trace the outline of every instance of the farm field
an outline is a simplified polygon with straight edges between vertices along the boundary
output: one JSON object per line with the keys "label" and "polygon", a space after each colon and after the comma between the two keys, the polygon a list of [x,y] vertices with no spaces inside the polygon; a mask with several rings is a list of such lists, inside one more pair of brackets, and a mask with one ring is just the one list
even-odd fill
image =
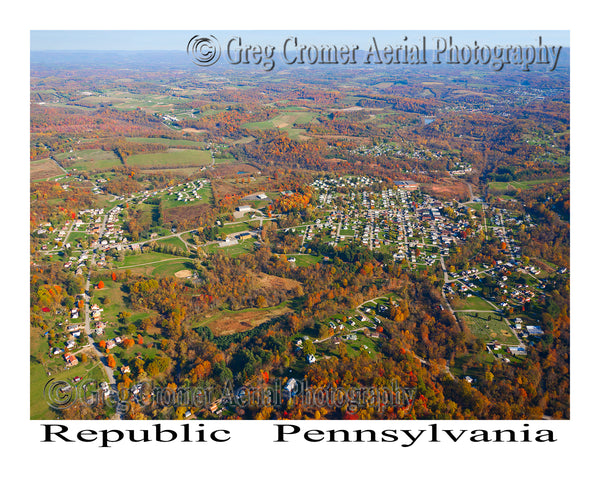
{"label": "farm field", "polygon": [[490,190],[501,191],[512,189],[527,189],[540,184],[553,183],[558,183],[562,182],[569,181],[569,177],[557,177],[557,178],[522,181],[498,182],[489,182],[488,186]]}
{"label": "farm field", "polygon": [[74,169],[78,171],[97,170],[108,170],[122,165],[120,159],[111,151],[106,151],[98,149],[93,149],[91,150],[80,150],[68,153],[57,154],[56,159],[67,169]]}
{"label": "farm field", "polygon": [[30,177],[32,181],[34,181],[46,179],[53,178],[57,176],[64,175],[63,171],[52,159],[48,158],[49,159],[38,160],[30,162]]}
{"label": "farm field", "polygon": [[211,161],[210,153],[205,150],[195,150],[170,148],[165,152],[145,154],[138,154],[128,157],[126,161],[128,165],[140,167],[151,167],[156,166],[175,167],[179,166],[183,167],[209,165]]}
{"label": "farm field", "polygon": [[291,312],[292,310],[287,305],[287,301],[279,305],[270,308],[256,309],[248,309],[237,311],[224,310],[201,321],[197,326],[206,326],[212,331],[215,336],[219,336],[242,332],[252,329],[271,319]]}
{"label": "farm field", "polygon": [[77,103],[85,107],[92,107],[109,106],[121,110],[133,110],[137,108],[141,108],[149,113],[168,113],[173,111],[177,106],[177,104],[182,102],[182,99],[167,95],[157,94],[137,94],[116,90],[109,90],[101,93],[87,96],[77,100]]}
{"label": "farm field", "polygon": [[190,140],[180,139],[172,139],[156,137],[144,138],[146,137],[126,137],[126,140],[133,142],[140,143],[153,143],[165,145],[170,147],[185,146],[192,146],[198,148],[202,148],[205,146],[204,142]]}
{"label": "farm field", "polygon": [[151,265],[163,262],[187,260],[187,259],[173,255],[156,252],[149,253],[144,253],[135,255],[129,255],[125,257],[123,262],[115,262],[115,268],[122,269],[129,268],[129,269],[150,264]]}
{"label": "farm field", "polygon": [[299,128],[294,128],[294,125],[309,123],[314,120],[317,115],[315,112],[301,111],[286,111],[269,120],[261,122],[253,122],[245,124],[242,126],[250,130],[265,130],[274,129],[285,130],[291,139],[297,139],[306,134],[306,130]]}

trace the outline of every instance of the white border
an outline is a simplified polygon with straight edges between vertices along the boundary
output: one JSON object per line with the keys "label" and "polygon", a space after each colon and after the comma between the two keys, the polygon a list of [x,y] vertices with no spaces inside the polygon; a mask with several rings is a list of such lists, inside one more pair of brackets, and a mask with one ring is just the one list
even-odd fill
{"label": "white border", "polygon": [[[234,477],[240,475],[251,478],[272,474],[289,478],[323,478],[324,473],[352,478],[368,478],[385,474],[396,476],[420,475],[429,478],[494,478],[500,475],[562,478],[572,472],[593,468],[597,419],[597,356],[593,341],[598,338],[597,314],[592,301],[596,299],[597,254],[589,254],[597,246],[596,207],[598,174],[596,145],[597,87],[596,28],[592,11],[578,10],[574,5],[556,1],[533,5],[513,0],[489,4],[480,2],[366,3],[285,2],[145,2],[127,3],[112,0],[100,2],[23,2],[18,8],[18,20],[8,13],[3,34],[3,97],[6,105],[2,114],[3,162],[18,166],[16,173],[6,174],[2,191],[8,228],[2,238],[2,250],[10,256],[2,280],[5,331],[3,346],[9,350],[4,360],[3,414],[6,419],[1,435],[9,461],[21,472],[41,475],[80,475],[93,478],[130,475],[153,477],[189,475]],[[571,421],[548,422],[560,441],[551,445],[520,444],[464,445],[441,444],[403,448],[395,444],[311,444],[272,444],[271,422],[218,422],[219,428],[229,428],[237,433],[235,441],[224,445],[154,444],[142,449],[139,445],[112,447],[108,452],[88,445],[42,445],[39,422],[29,421],[29,326],[25,313],[28,309],[28,172],[29,29],[133,29],[367,29],[379,30],[518,29],[571,30],[572,88],[572,241],[571,368],[572,388]],[[444,428],[509,427],[512,422],[443,422]],[[331,428],[382,428],[381,422],[334,422]],[[103,428],[96,422],[76,422],[78,427]],[[311,428],[326,429],[329,422],[310,422]]]}

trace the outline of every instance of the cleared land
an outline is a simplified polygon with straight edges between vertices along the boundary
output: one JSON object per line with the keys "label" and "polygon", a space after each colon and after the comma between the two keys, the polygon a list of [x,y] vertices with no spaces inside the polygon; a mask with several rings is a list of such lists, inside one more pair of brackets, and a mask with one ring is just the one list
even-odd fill
{"label": "cleared land", "polygon": [[496,182],[492,182],[488,183],[489,190],[500,191],[515,190],[519,189],[524,190],[540,184],[551,183],[558,183],[568,181],[570,177],[556,177],[558,178],[545,179],[541,179],[525,181]]}
{"label": "cleared land", "polygon": [[233,311],[224,310],[216,314],[201,322],[200,325],[206,325],[212,331],[215,336],[227,335],[250,330],[275,317],[283,315],[292,311],[284,302],[282,305],[264,309],[248,309],[235,312]]}
{"label": "cleared land", "polygon": [[31,181],[41,180],[58,176],[64,173],[60,167],[52,160],[48,158],[48,159],[39,160],[30,162],[30,177]]}
{"label": "cleared land", "polygon": [[122,166],[120,159],[111,151],[106,151],[98,149],[93,149],[89,150],[82,150],[66,153],[57,154],[56,158],[65,169],[75,169],[79,171],[96,170],[108,170],[117,167]]}
{"label": "cleared land", "polygon": [[278,115],[272,119],[261,122],[252,122],[242,125],[250,130],[263,130],[278,129],[286,131],[291,139],[296,139],[306,133],[306,130],[299,128],[294,128],[294,125],[310,123],[318,114],[314,112],[304,111],[286,111],[286,112]]}
{"label": "cleared land", "polygon": [[462,299],[456,297],[451,300],[451,304],[452,308],[459,311],[462,310],[478,310],[494,312],[494,307],[489,303],[485,300],[477,296],[473,295],[470,297],[466,297]]}
{"label": "cleared land", "polygon": [[126,137],[126,140],[138,143],[155,143],[165,145],[170,147],[183,146],[190,146],[200,148],[204,146],[203,142],[181,139],[173,139],[154,137],[150,138],[138,137]]}
{"label": "cleared land", "polygon": [[210,152],[206,150],[182,149],[170,148],[165,152],[145,154],[138,154],[128,157],[126,161],[128,165],[132,166],[147,167],[159,166],[172,167],[184,167],[208,165],[211,163],[211,159]]}

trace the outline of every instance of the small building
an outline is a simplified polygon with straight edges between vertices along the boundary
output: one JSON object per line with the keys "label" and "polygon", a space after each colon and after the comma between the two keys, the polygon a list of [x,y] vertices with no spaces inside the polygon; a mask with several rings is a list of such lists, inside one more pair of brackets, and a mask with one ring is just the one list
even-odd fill
{"label": "small building", "polygon": [[298,383],[296,379],[294,378],[290,378],[283,387],[284,393],[290,396],[294,396],[296,393],[298,389]]}
{"label": "small building", "polygon": [[511,346],[509,347],[508,348],[509,352],[514,355],[526,355],[526,350],[525,348],[520,346],[518,347]]}
{"label": "small building", "polygon": [[66,362],[68,367],[75,366],[78,364],[78,360],[77,360],[76,356],[70,353],[65,353],[64,358]]}
{"label": "small building", "polygon": [[533,335],[543,335],[544,333],[542,329],[538,326],[532,326],[528,325],[527,327],[526,325],[527,332],[528,334]]}

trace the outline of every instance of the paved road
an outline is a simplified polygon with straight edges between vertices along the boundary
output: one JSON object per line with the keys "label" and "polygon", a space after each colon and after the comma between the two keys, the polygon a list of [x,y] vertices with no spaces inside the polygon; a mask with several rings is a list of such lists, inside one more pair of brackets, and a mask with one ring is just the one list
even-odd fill
{"label": "paved road", "polygon": [[[84,307],[85,319],[85,330],[88,341],[88,345],[94,348],[103,366],[107,376],[109,385],[115,386],[116,382],[113,374],[113,370],[106,364],[106,360],[104,352],[97,348],[92,338],[90,304],[92,296],[91,295],[91,288],[93,287],[90,281],[91,271],[88,271],[85,287],[85,303]],[[100,229],[99,236],[98,238],[101,238],[105,230],[108,217],[108,214],[104,214],[102,225]],[[97,253],[97,248],[93,250],[90,259],[90,266],[94,266]],[[89,255],[90,250],[86,251]]]}
{"label": "paved road", "polygon": [[68,173],[56,160],[52,155],[49,157],[53,162],[66,174]]}

